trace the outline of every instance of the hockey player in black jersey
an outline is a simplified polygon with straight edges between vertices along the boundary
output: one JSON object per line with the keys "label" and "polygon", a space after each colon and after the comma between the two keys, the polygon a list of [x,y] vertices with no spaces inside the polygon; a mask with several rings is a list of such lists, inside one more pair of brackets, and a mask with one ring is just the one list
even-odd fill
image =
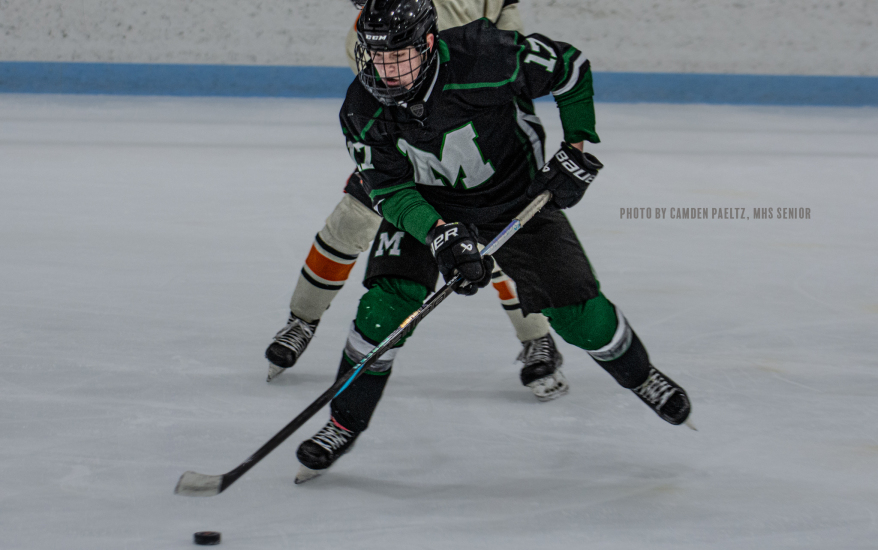
{"label": "hockey player in black jersey", "polygon": [[[358,173],[354,172],[349,179],[340,200],[329,214],[323,227],[316,235],[300,273],[289,303],[289,316],[286,324],[274,337],[264,353],[270,364],[267,379],[271,382],[298,362],[315,334],[322,316],[344,285],[359,255],[369,250],[383,219],[372,208],[372,203],[362,184]],[[519,375],[520,382],[530,389],[539,401],[550,401],[566,394],[570,388],[562,370],[563,357],[555,345],[548,320],[538,312],[523,316],[514,283],[496,263],[492,279],[503,309],[522,345],[518,359],[522,364]],[[439,30],[460,26],[483,17],[490,19],[498,28],[523,32],[523,26],[517,7],[517,0],[433,0]],[[355,24],[346,37],[345,49],[355,73],[357,36]],[[358,8],[362,8],[366,0],[353,0]],[[357,339],[355,326],[351,331],[351,338]],[[393,236],[382,234],[392,242]]]}
{"label": "hockey player in black jersey", "polygon": [[[431,0],[368,0],[357,24],[359,76],[349,88],[340,115],[343,134],[376,209],[384,218],[379,234],[394,235],[396,255],[373,249],[367,269],[368,292],[362,297],[355,324],[363,341],[348,340],[339,371],[344,373],[419,307],[435,285],[439,271],[447,280],[457,270],[468,280],[458,291],[469,295],[490,283],[492,257],[480,258],[476,243],[488,243],[534,196],[547,189],[553,193],[553,202],[494,254],[516,285],[524,313],[542,312],[560,337],[584,350],[622,386],[631,390],[665,421],[678,426],[687,420],[691,407],[685,391],[651,364],[645,348],[619,309],[604,296],[583,249],[561,209],[576,205],[603,165],[593,156],[582,152],[584,142],[599,143],[595,125],[591,71],[586,57],[570,45],[536,34],[526,36],[499,30],[485,20],[437,33]],[[331,419],[319,433],[301,444],[297,454],[302,466],[296,482],[318,475],[346,452],[367,426],[389,377],[396,348],[356,379],[331,405]],[[531,101],[552,93],[559,109],[565,142],[547,162],[544,156],[544,132]]]}

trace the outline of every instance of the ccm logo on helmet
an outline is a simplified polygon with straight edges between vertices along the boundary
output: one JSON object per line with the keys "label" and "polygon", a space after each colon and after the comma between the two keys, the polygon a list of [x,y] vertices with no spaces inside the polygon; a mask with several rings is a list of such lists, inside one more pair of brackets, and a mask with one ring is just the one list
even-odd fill
{"label": "ccm logo on helmet", "polygon": [[566,169],[573,175],[579,179],[587,183],[592,183],[596,176],[587,172],[579,167],[576,163],[572,161],[564,151],[560,151],[554,156],[562,165]]}
{"label": "ccm logo on helmet", "polygon": [[366,39],[369,40],[385,40],[387,37],[387,35],[374,35],[366,34]]}

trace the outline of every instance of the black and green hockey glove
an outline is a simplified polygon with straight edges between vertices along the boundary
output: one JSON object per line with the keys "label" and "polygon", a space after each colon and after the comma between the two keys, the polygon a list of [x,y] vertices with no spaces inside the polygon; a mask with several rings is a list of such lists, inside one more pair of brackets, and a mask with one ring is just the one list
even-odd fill
{"label": "black and green hockey glove", "polygon": [[434,227],[427,235],[427,242],[446,282],[454,276],[455,271],[459,272],[466,281],[456,289],[457,293],[469,296],[475,294],[479,289],[488,285],[494,265],[493,259],[489,256],[481,257],[476,240],[477,231],[474,226],[468,227],[461,223],[455,222]]}
{"label": "black and green hockey glove", "polygon": [[594,179],[603,165],[597,158],[590,154],[582,152],[566,142],[562,142],[560,149],[545,165],[537,174],[527,191],[527,196],[531,199],[546,189],[553,193],[553,204],[562,209],[572,207],[580,201],[589,185]]}

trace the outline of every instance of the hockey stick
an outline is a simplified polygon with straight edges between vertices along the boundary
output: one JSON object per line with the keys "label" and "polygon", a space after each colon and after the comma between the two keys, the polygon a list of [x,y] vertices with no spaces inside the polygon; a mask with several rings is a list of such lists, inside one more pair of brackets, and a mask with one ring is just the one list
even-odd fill
{"label": "hockey stick", "polygon": [[[175,494],[190,496],[213,496],[221,493],[277,447],[328,403],[342,392],[366,369],[414,329],[416,325],[452,293],[464,280],[459,273],[437,291],[415,312],[358,363],[273,437],[247,459],[234,469],[222,475],[209,475],[188,471],[181,476],[175,489]],[[552,198],[551,191],[543,191],[480,252],[482,256],[493,254],[516,232],[536,214]]]}

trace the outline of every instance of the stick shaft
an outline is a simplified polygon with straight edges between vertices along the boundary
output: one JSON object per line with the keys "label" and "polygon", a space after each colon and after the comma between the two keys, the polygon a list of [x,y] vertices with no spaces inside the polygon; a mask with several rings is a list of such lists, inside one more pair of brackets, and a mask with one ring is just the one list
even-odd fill
{"label": "stick shaft", "polygon": [[[335,397],[342,393],[359,375],[415,328],[416,325],[452,293],[463,281],[462,275],[457,274],[430,297],[423,305],[371,351],[356,365],[338,380],[266,443],[237,467],[223,475],[218,492],[222,492],[270,453]],[[539,195],[480,252],[482,256],[494,253],[551,199],[551,192],[545,191]]]}

